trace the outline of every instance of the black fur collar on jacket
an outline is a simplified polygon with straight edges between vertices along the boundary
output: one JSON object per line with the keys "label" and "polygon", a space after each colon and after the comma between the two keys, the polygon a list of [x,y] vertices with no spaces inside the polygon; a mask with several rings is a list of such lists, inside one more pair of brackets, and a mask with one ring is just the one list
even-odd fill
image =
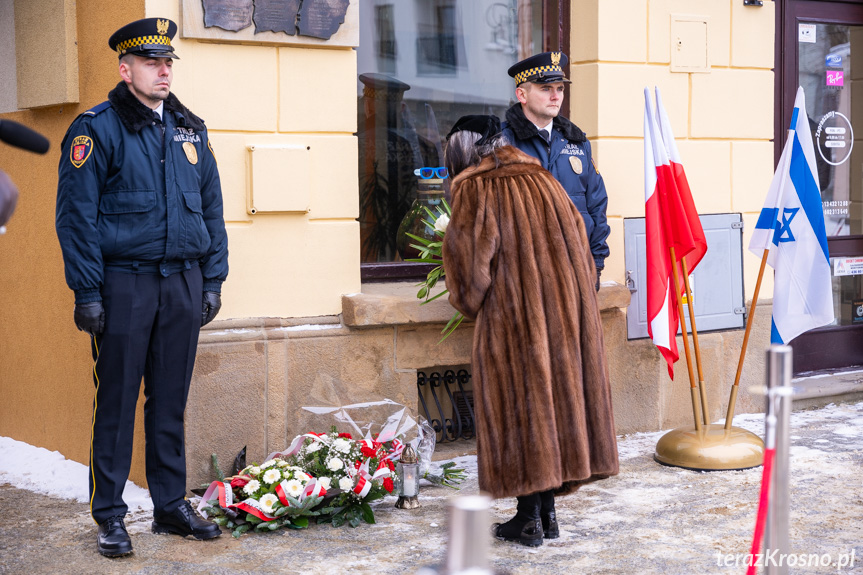
{"label": "black fur collar on jacket", "polygon": [[[128,88],[125,82],[121,81],[109,94],[108,98],[113,108],[126,128],[133,132],[138,132],[145,126],[150,125],[153,120],[153,111],[142,103],[138,99]],[[204,122],[181,103],[171,92],[164,103],[164,109],[173,112],[177,120],[177,124],[197,130],[205,130]]]}
{"label": "black fur collar on jacket", "polygon": [[[505,116],[508,126],[519,140],[525,140],[537,134],[538,130],[535,125],[525,117],[521,103],[517,103],[507,110]],[[581,142],[586,141],[586,136],[583,131],[565,117],[559,115],[553,119],[553,127],[559,130],[567,140],[575,142]]]}

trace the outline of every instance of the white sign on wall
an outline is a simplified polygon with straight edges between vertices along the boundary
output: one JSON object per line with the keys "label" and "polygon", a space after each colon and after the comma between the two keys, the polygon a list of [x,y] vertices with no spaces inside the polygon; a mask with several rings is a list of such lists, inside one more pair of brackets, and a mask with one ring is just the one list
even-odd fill
{"label": "white sign on wall", "polygon": [[834,258],[834,276],[844,276],[863,275],[863,257],[848,257],[844,258]]}

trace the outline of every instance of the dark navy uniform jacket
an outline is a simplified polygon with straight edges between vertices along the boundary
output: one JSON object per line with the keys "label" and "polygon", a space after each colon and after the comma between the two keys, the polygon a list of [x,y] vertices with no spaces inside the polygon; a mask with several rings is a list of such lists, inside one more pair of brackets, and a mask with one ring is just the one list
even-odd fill
{"label": "dark navy uniform jacket", "polygon": [[603,180],[592,160],[590,143],[583,132],[568,120],[560,116],[554,118],[550,147],[538,133],[537,127],[525,117],[520,102],[506,111],[506,120],[503,125],[503,134],[513,146],[540,160],[541,164],[559,181],[583,217],[592,253],[597,269],[604,269],[604,262],[609,253],[607,238],[610,232],[606,216],[608,198]]}
{"label": "dark navy uniform jacket", "polygon": [[71,125],[62,143],[56,212],[56,227],[64,259],[67,284],[75,291],[77,304],[100,300],[104,270],[113,269],[135,273],[155,273],[167,276],[195,265],[201,265],[205,291],[219,292],[228,272],[227,247],[220,182],[215,158],[204,124],[171,94],[165,102],[163,113],[164,128],[155,121],[154,111],[141,104],[122,82],[109,95],[109,100],[82,114]]}

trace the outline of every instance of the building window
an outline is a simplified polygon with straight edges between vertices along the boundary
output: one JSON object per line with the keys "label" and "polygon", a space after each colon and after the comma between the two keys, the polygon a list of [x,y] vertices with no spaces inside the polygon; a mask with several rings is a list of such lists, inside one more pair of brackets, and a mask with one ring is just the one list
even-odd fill
{"label": "building window", "polygon": [[396,49],[396,43],[393,20],[393,4],[385,4],[374,7],[375,13],[375,24],[377,32],[375,40],[379,68],[382,72],[395,73]]}
{"label": "building window", "polygon": [[[567,49],[558,42],[559,32],[569,25],[558,17],[559,0],[371,0],[360,3],[360,45],[358,49],[358,124],[361,255],[363,279],[421,277],[428,266],[403,261],[411,256],[398,237],[399,227],[418,195],[417,168],[442,166],[445,136],[457,119],[466,114],[494,114],[503,119],[507,108],[516,102],[513,82],[506,70],[517,61],[545,49]],[[554,30],[544,24],[554,22]]]}

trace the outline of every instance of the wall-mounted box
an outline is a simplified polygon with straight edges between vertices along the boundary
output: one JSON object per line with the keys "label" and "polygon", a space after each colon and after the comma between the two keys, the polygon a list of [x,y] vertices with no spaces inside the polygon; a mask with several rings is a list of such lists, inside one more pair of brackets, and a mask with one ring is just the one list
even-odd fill
{"label": "wall-mounted box", "polygon": [[247,145],[248,155],[249,181],[247,196],[247,210],[249,214],[285,212],[306,213],[310,208],[311,182],[311,147],[298,145]]}
{"label": "wall-mounted box", "polygon": [[[701,214],[700,218],[707,242],[707,252],[690,277],[697,328],[698,332],[743,328],[745,313],[743,275],[743,225],[741,213],[727,213],[723,214]],[[634,339],[648,337],[647,325],[646,270],[646,231],[644,218],[624,218],[624,247],[627,283],[633,293],[630,305],[627,311],[627,338]],[[684,315],[687,319],[687,328],[690,329],[688,306],[684,306]]]}
{"label": "wall-mounted box", "polygon": [[672,14],[670,28],[671,40],[671,72],[710,72],[710,67],[708,44],[708,28],[709,20],[708,16]]}

